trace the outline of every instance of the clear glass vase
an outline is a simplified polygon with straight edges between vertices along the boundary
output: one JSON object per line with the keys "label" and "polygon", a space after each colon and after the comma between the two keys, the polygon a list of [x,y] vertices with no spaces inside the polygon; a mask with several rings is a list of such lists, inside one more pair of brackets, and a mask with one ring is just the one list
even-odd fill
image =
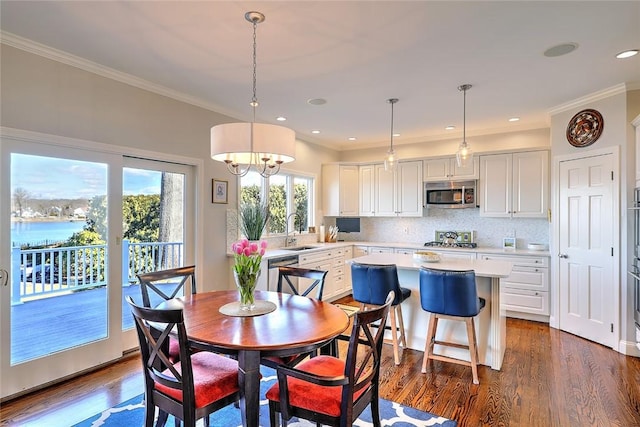
{"label": "clear glass vase", "polygon": [[252,311],[255,307],[255,290],[260,273],[260,269],[256,271],[249,271],[241,273],[234,271],[234,277],[240,296],[240,306],[241,310]]}

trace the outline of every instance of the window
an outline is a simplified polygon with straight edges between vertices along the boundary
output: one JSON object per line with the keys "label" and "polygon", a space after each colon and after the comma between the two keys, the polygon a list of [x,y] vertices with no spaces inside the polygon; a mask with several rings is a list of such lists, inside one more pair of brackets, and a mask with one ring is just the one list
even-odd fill
{"label": "window", "polygon": [[251,171],[240,179],[240,196],[239,200],[243,203],[253,201],[259,202],[266,199],[269,203],[270,215],[267,231],[268,235],[284,234],[287,229],[286,221],[289,220],[289,230],[305,231],[314,223],[313,210],[314,193],[314,178],[297,174],[291,174],[283,172],[268,178],[262,178],[257,172]]}

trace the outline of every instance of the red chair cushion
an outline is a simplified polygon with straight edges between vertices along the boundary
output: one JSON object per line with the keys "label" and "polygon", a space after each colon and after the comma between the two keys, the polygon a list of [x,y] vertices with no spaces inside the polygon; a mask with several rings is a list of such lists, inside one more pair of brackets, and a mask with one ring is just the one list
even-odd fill
{"label": "red chair cushion", "polygon": [[169,340],[169,349],[168,353],[169,359],[172,363],[176,363],[180,358],[180,349],[178,340],[170,337]]}
{"label": "red chair cushion", "polygon": [[[295,378],[288,377],[288,385],[290,404],[295,407],[298,407],[325,414],[335,417],[339,417],[341,412],[340,410],[342,395],[342,386],[334,386],[330,387],[317,385]],[[337,358],[330,356],[317,356],[303,362],[296,366],[297,369],[321,376],[333,377],[344,375],[345,367],[345,362]],[[266,394],[267,399],[274,401],[279,401],[279,384],[277,383],[269,389]],[[367,389],[365,387],[354,394],[354,401]]]}
{"label": "red chair cushion", "polygon": [[[192,355],[191,358],[194,380],[195,398],[195,404],[196,408],[203,407],[211,403],[227,396],[239,390],[238,379],[238,366],[237,361],[220,355],[208,352],[199,352]],[[182,402],[182,391],[170,388],[156,383],[155,389],[177,400]],[[173,376],[169,370],[165,370],[163,373],[169,376]],[[180,361],[175,366],[178,371],[180,371]]]}

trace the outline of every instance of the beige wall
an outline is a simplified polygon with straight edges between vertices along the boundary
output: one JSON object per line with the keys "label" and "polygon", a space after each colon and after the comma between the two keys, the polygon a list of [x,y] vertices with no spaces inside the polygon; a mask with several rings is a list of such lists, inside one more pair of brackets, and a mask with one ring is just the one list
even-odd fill
{"label": "beige wall", "polygon": [[[475,154],[489,153],[498,151],[534,148],[550,148],[550,132],[548,128],[479,136],[468,136],[467,141]],[[462,138],[451,139],[408,144],[394,144],[394,148],[401,160],[430,157],[454,156]],[[389,147],[385,147],[350,150],[341,152],[340,161],[351,162],[382,162]]]}
{"label": "beige wall", "polygon": [[[221,280],[229,270],[226,257],[226,210],[235,207],[237,200],[236,179],[227,172],[225,164],[210,160],[210,126],[235,120],[218,113],[157,94],[2,44],[0,61],[1,105],[0,125],[8,127],[147,151],[150,159],[159,153],[203,160],[203,182],[198,182],[199,199],[203,204],[195,233],[199,246],[197,251],[204,277],[199,283],[206,289],[217,289],[225,287],[229,280]],[[290,169],[320,176],[322,163],[337,160],[337,152],[297,141],[297,160],[290,165]],[[229,205],[210,203],[211,178],[229,180]],[[204,279],[215,277],[215,282]]]}

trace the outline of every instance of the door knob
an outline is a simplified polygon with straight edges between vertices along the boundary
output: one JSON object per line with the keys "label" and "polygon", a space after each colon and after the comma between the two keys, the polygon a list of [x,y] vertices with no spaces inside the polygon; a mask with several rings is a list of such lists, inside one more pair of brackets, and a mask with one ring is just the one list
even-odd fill
{"label": "door knob", "polygon": [[558,257],[561,258],[566,259],[570,257],[566,254],[558,254]]}

